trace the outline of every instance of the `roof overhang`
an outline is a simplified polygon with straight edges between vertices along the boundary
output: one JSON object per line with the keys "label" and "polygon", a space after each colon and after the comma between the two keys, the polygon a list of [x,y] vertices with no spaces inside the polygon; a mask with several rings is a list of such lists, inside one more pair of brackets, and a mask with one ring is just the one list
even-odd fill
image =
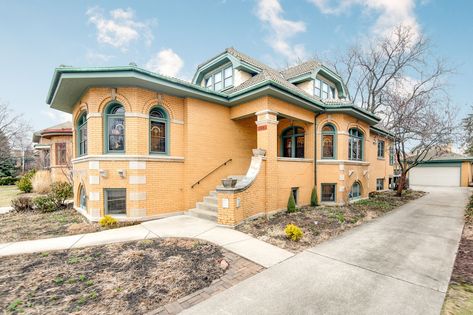
{"label": "roof overhang", "polygon": [[249,64],[246,62],[238,59],[232,55],[227,52],[225,52],[204,64],[199,67],[193,77],[192,82],[194,84],[200,85],[206,74],[226,64],[231,63],[233,68],[236,69],[243,70],[249,73],[254,74],[259,73],[262,69]]}
{"label": "roof overhang", "polygon": [[126,67],[102,68],[60,68],[56,69],[47,98],[47,102],[52,108],[66,112],[71,113],[73,107],[84,93],[91,87],[139,87],[181,97],[193,97],[221,104],[227,103],[227,96],[222,93],[216,92],[196,86],[187,82],[167,77],[157,74],[132,66]]}
{"label": "roof overhang", "polygon": [[34,144],[33,147],[34,149],[39,150],[49,150],[51,146],[48,144]]}
{"label": "roof overhang", "polygon": [[344,113],[360,119],[367,122],[367,123],[371,125],[371,126],[376,124],[379,123],[380,119],[374,115],[368,112],[364,111],[359,108],[355,106],[349,105],[345,105],[347,106],[332,106],[334,107],[328,106],[324,109],[328,113]]}
{"label": "roof overhang", "polygon": [[372,131],[383,136],[394,139],[394,135],[391,133],[389,131],[378,128],[375,126],[371,126],[370,129]]}

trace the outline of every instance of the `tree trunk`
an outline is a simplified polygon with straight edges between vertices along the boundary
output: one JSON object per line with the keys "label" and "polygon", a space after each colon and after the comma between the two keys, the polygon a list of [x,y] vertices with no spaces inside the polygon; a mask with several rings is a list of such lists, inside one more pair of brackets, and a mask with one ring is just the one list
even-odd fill
{"label": "tree trunk", "polygon": [[400,197],[402,196],[402,192],[406,182],[407,173],[403,171],[402,170],[399,180],[397,190],[397,196]]}

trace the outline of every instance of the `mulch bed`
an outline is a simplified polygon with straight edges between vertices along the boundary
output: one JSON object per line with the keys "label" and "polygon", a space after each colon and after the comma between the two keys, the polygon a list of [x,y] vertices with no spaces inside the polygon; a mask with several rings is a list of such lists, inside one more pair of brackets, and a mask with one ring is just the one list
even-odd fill
{"label": "mulch bed", "polygon": [[115,244],[64,251],[4,257],[0,257],[0,308],[6,313],[53,314],[141,314],[172,302],[208,286],[215,280],[223,276],[225,272],[221,265],[224,253],[218,246],[201,241],[186,239],[176,239],[168,238]]}
{"label": "mulch bed", "polygon": [[[425,193],[423,192],[410,190],[403,193],[402,197],[397,197],[393,191],[389,191],[377,193],[373,193],[369,199],[360,201],[347,206],[330,206],[304,207],[295,213],[280,212],[269,218],[261,217],[251,221],[246,222],[238,226],[237,230],[252,235],[257,238],[287,250],[295,252],[299,252],[340,234],[344,231],[380,216],[412,200],[422,197]],[[297,242],[289,240],[286,236],[284,229],[289,224],[294,224],[303,230],[303,238]]]}
{"label": "mulch bed", "polygon": [[[89,223],[83,216],[73,209],[65,209],[46,213],[38,211],[33,211],[17,212],[13,211],[5,214],[0,214],[0,243],[12,242],[28,240],[48,238],[101,231],[105,229],[96,223]],[[113,227],[116,228],[136,224],[135,222],[121,222]]]}
{"label": "mulch bed", "polygon": [[443,307],[442,314],[473,314],[473,215],[473,196],[471,196],[469,207],[466,211],[465,217],[466,219],[453,270],[447,295]]}

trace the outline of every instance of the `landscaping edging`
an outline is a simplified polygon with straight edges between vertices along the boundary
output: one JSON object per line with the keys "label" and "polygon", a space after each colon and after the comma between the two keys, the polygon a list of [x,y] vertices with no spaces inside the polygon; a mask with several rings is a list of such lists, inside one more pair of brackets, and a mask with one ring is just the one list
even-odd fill
{"label": "landscaping edging", "polygon": [[228,261],[229,265],[228,269],[222,277],[213,281],[209,287],[202,289],[177,300],[177,301],[167,304],[155,310],[146,313],[146,315],[172,315],[177,314],[184,310],[193,306],[211,297],[258,273],[265,269],[265,268],[238,255],[225,250],[224,254],[225,260]]}

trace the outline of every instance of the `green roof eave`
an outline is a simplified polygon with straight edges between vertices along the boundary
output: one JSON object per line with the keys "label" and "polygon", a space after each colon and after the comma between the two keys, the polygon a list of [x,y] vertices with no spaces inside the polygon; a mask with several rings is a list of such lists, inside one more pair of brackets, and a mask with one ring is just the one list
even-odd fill
{"label": "green roof eave", "polygon": [[339,113],[346,113],[363,120],[369,123],[371,126],[376,124],[379,123],[380,119],[374,115],[355,106],[351,105],[340,105],[338,106],[326,106],[325,109],[326,112]]}
{"label": "green roof eave", "polygon": [[453,159],[440,159],[436,160],[434,157],[434,159],[420,162],[419,164],[434,164],[453,163],[472,162],[473,162],[473,158],[467,157],[463,158]]}
{"label": "green roof eave", "polygon": [[314,99],[307,96],[302,93],[297,93],[291,90],[286,89],[284,86],[272,80],[266,80],[257,84],[229,95],[231,103],[241,103],[243,99],[247,99],[248,95],[252,95],[256,93],[259,93],[264,90],[271,91],[273,96],[284,96],[285,99],[294,102],[296,102],[304,107],[317,112],[324,111],[324,106],[322,102],[319,102]]}
{"label": "green roof eave", "polygon": [[53,108],[64,111],[70,112],[72,107],[78,100],[85,90],[92,86],[112,87],[127,86],[136,86],[154,90],[158,89],[163,92],[178,96],[188,96],[224,104],[228,102],[228,98],[226,94],[214,91],[177,79],[161,75],[133,66],[126,66],[124,67],[96,68],[57,68],[54,74],[47,98],[46,102]]}
{"label": "green roof eave", "polygon": [[393,134],[390,132],[389,131],[378,128],[375,126],[370,126],[370,129],[377,133],[390,138],[394,139],[394,134]]}

